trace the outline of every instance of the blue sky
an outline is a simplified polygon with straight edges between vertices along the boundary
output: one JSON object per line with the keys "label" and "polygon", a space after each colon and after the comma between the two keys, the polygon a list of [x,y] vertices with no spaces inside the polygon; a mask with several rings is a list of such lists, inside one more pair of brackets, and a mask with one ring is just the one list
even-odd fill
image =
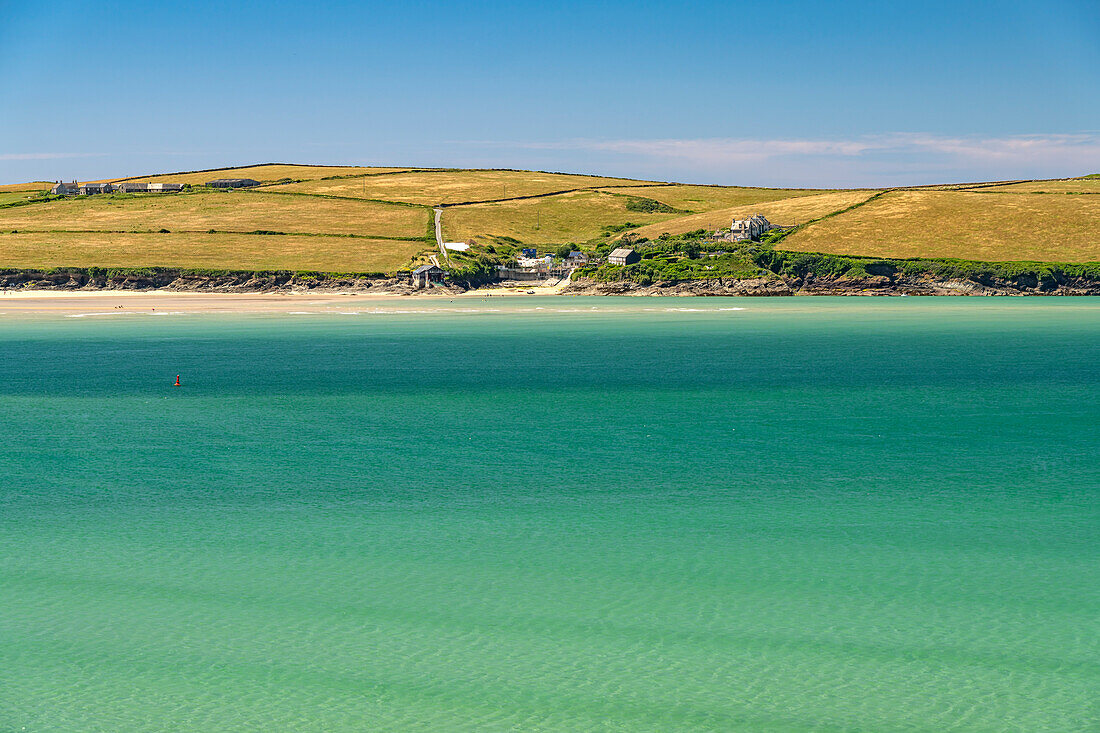
{"label": "blue sky", "polygon": [[895,185],[964,180],[1067,176],[1100,171],[1100,2],[810,2],[370,3],[199,2],[179,3],[0,2],[0,181],[85,179],[271,161],[317,163],[530,168],[724,184],[822,186]]}

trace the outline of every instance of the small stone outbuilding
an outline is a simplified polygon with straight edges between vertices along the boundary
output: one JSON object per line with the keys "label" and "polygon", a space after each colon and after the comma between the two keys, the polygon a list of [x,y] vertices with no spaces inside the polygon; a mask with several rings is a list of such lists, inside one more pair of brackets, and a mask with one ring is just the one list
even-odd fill
{"label": "small stone outbuilding", "polygon": [[205,183],[206,187],[217,188],[243,188],[259,186],[260,182],[254,179],[240,178],[227,178],[223,179],[216,179]]}

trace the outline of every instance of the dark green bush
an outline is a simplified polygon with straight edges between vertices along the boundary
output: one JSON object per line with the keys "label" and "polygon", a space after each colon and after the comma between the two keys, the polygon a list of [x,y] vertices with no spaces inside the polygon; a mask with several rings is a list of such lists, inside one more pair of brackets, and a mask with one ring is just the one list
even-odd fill
{"label": "dark green bush", "polygon": [[681,213],[677,209],[654,199],[631,196],[628,200],[625,208],[629,211],[648,213]]}

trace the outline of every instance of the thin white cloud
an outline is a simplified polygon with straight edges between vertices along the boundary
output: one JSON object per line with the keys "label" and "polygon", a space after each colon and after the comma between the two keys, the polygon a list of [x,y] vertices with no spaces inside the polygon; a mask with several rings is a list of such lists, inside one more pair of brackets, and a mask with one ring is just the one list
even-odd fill
{"label": "thin white cloud", "polygon": [[1079,133],[1001,136],[951,136],[928,133],[895,133],[844,138],[734,138],[574,140],[519,143],[475,143],[471,144],[541,154],[560,169],[577,168],[577,159],[618,175],[628,171],[631,176],[755,185],[853,186],[908,185],[934,183],[1025,178],[1056,178],[1100,171],[1100,131]]}
{"label": "thin white cloud", "polygon": [[107,155],[103,153],[61,153],[41,152],[39,153],[0,153],[0,160],[12,160],[16,161],[33,160],[75,159],[76,158],[101,157]]}
{"label": "thin white cloud", "polygon": [[854,158],[881,155],[932,155],[1003,161],[1015,159],[1027,162],[1043,157],[1062,157],[1079,161],[1100,160],[1100,134],[1089,133],[982,138],[952,137],[918,133],[898,133],[852,139],[730,139],[726,138],[619,140],[580,140],[540,143],[521,143],[518,147],[547,150],[588,150],[704,163],[762,161],[774,158],[803,157],[827,157]]}
{"label": "thin white cloud", "polygon": [[1074,134],[1062,134],[1015,136],[996,138],[947,137],[917,134],[899,135],[895,137],[899,151],[920,151],[980,160],[1009,160],[1016,159],[1026,161],[1047,157],[1083,156],[1084,160],[1096,160],[1100,153],[1100,135],[1087,133]]}

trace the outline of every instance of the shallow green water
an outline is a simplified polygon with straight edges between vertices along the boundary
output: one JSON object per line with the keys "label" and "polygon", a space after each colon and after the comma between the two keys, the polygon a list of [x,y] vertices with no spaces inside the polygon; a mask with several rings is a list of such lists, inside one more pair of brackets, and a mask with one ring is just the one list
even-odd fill
{"label": "shallow green water", "polygon": [[350,306],[344,314],[280,316],[125,316],[0,320],[0,731],[424,730],[1081,731],[1100,727],[1100,301],[1093,299],[533,299]]}

